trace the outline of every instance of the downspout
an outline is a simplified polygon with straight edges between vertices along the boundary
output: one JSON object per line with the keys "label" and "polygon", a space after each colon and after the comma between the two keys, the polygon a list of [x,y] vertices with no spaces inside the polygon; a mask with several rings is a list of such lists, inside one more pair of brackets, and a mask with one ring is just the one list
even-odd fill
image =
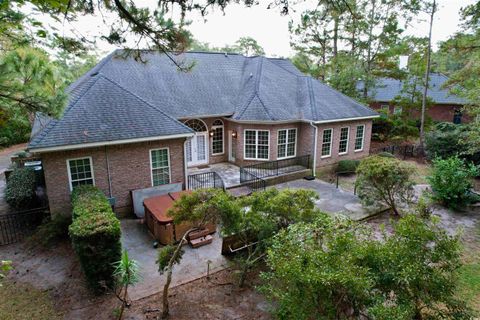
{"label": "downspout", "polygon": [[185,189],[187,190],[189,189],[188,180],[188,170],[186,154],[186,144],[189,138],[186,138],[184,142],[184,152],[183,156],[184,162],[184,173],[185,185]]}
{"label": "downspout", "polygon": [[107,146],[105,146],[104,149],[105,156],[106,162],[107,176],[108,180],[109,192],[109,197],[112,198],[112,186],[110,174],[110,170],[108,157]]}
{"label": "downspout", "polygon": [[314,137],[313,156],[313,161],[312,176],[315,177],[316,175],[316,168],[317,146],[318,132],[318,128],[314,123],[312,120],[309,124],[314,128]]}

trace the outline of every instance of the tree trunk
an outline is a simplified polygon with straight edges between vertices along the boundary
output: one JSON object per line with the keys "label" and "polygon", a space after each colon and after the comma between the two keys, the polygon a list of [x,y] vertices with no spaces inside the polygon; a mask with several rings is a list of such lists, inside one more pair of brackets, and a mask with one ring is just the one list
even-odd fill
{"label": "tree trunk", "polygon": [[164,319],[168,318],[169,313],[168,292],[170,284],[171,284],[173,268],[174,264],[177,259],[180,252],[183,244],[186,240],[186,239],[191,232],[197,229],[198,228],[192,228],[187,231],[182,238],[176,248],[169,262],[167,269],[167,279],[163,289],[162,302],[163,306],[161,318]]}
{"label": "tree trunk", "polygon": [[127,305],[128,293],[128,285],[126,285],[124,290],[124,294],[120,311],[119,315],[118,320],[121,320],[123,317],[124,310]]}
{"label": "tree trunk", "polygon": [[427,56],[427,65],[425,73],[424,84],[424,90],[422,100],[421,120],[420,127],[420,147],[422,154],[424,149],[425,135],[424,124],[425,126],[425,116],[427,99],[428,89],[429,77],[431,65],[431,51],[432,31],[434,15],[436,11],[436,0],[433,0],[431,10],[430,16],[429,33],[428,41]]}

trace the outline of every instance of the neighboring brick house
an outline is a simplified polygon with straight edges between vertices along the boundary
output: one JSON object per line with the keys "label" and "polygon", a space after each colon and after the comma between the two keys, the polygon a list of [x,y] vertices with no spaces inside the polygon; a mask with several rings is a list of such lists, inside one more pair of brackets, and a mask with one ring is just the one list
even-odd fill
{"label": "neighboring brick house", "polygon": [[132,211],[132,190],[178,183],[185,187],[190,168],[228,162],[241,166],[249,164],[308,155],[316,168],[333,164],[341,159],[361,158],[369,154],[372,119],[379,114],[314,79],[299,72],[288,60],[245,56],[234,54],[189,52],[180,57],[196,64],[190,72],[180,72],[164,53],[143,52],[143,63],[116,50],[68,88],[70,100],[61,119],[49,119],[37,114],[29,150],[41,156],[44,168],[47,192],[52,213],[70,212],[70,189],[79,184],[94,184],[103,190],[108,197],[115,199],[115,211],[120,213]]}
{"label": "neighboring brick house", "polygon": [[[463,108],[466,103],[464,99],[456,95],[450,93],[448,88],[443,87],[449,78],[444,75],[437,73],[431,73],[429,83],[428,96],[434,104],[428,107],[426,114],[434,121],[443,122],[450,122],[459,123],[469,121],[468,115],[463,115]],[[404,85],[403,81],[390,78],[378,78],[376,82],[375,88],[372,89],[369,95],[371,100],[370,106],[376,110],[385,110],[390,114],[400,113],[403,111],[401,107],[395,105],[393,101],[396,97],[402,95],[402,89]],[[410,112],[411,118],[420,118],[420,110]],[[418,91],[423,94],[423,88],[419,88]],[[359,91],[363,88],[360,82]]]}

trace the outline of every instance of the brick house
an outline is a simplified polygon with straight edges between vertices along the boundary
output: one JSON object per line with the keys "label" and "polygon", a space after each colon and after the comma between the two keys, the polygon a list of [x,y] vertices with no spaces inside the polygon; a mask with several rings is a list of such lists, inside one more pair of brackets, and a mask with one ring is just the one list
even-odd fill
{"label": "brick house", "polygon": [[187,179],[192,169],[224,163],[240,166],[308,156],[313,168],[334,164],[341,159],[357,159],[369,154],[372,119],[379,114],[318,81],[299,72],[288,60],[259,57],[246,57],[235,54],[188,52],[180,57],[186,61],[195,61],[195,67],[189,72],[179,71],[166,55],[155,52],[144,52],[142,63],[116,50],[69,87],[69,103],[60,119],[49,119],[37,114],[29,150],[42,158],[51,213],[70,212],[70,193],[73,187],[82,184],[95,184],[114,200],[116,213],[132,212],[132,191],[176,184],[188,189]]}
{"label": "brick house", "polygon": [[[444,75],[439,73],[431,73],[429,82],[428,97],[434,102],[427,110],[427,116],[435,121],[442,122],[450,122],[459,123],[468,121],[468,116],[461,113],[466,102],[464,99],[456,95],[450,93],[448,88],[443,87],[449,78]],[[378,78],[376,83],[375,88],[371,90],[370,97],[371,102],[369,104],[374,110],[384,110],[391,114],[401,113],[403,111],[401,107],[395,105],[393,101],[396,97],[402,95],[403,81],[390,78]],[[420,110],[409,113],[412,118],[420,118]],[[418,88],[419,94],[423,93],[423,88]],[[360,91],[362,87],[360,83],[359,87]]]}

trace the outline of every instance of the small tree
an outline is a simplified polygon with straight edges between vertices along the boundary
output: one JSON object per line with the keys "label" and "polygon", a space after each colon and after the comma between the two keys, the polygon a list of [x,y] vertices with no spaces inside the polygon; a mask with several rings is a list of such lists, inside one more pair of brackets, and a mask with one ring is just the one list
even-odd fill
{"label": "small tree", "polygon": [[222,231],[226,234],[234,234],[245,249],[242,253],[238,255],[236,260],[239,265],[241,270],[239,283],[240,288],[244,286],[248,272],[260,261],[265,257],[267,247],[270,243],[272,237],[280,230],[293,223],[304,221],[311,221],[318,213],[315,208],[314,200],[318,197],[314,191],[310,190],[278,190],[273,188],[263,192],[255,193],[249,197],[244,198],[232,203],[233,210],[224,211],[222,217]]}
{"label": "small tree", "polygon": [[36,197],[35,190],[35,173],[33,169],[27,168],[16,168],[9,177],[5,191],[5,198],[8,204],[12,207],[16,209],[22,209],[31,206]]}
{"label": "small tree", "polygon": [[167,318],[169,314],[168,291],[172,279],[173,265],[180,263],[183,253],[182,247],[191,232],[204,228],[207,223],[211,222],[215,222],[219,219],[220,211],[224,210],[229,204],[232,198],[227,194],[217,189],[205,189],[201,190],[197,190],[188,195],[185,195],[175,202],[173,207],[169,210],[168,214],[173,217],[175,223],[189,222],[193,227],[186,231],[176,246],[168,245],[160,249],[157,257],[158,270],[160,274],[166,273],[167,277],[163,290],[162,301],[163,308],[162,311],[162,319]]}
{"label": "small tree", "polygon": [[456,299],[457,280],[456,271],[460,264],[461,249],[459,236],[451,236],[431,219],[423,219],[410,213],[395,223],[391,234],[384,233],[384,239],[379,239],[364,225],[360,225],[349,220],[322,215],[313,223],[297,223],[281,231],[274,238],[267,252],[267,264],[271,271],[261,274],[265,284],[260,289],[276,303],[275,314],[282,319],[430,319],[472,319],[471,312],[464,303]]}
{"label": "small tree", "polygon": [[433,161],[433,167],[431,175],[427,179],[432,188],[433,194],[433,199],[452,209],[459,209],[467,205],[477,198],[471,192],[473,185],[472,179],[480,174],[479,167],[472,164],[467,164],[461,159],[456,156],[446,159],[437,159]]}
{"label": "small tree", "polygon": [[378,156],[372,156],[363,160],[357,169],[357,179],[356,183],[359,196],[363,203],[368,206],[386,206],[390,209],[397,215],[399,215],[399,211],[398,207],[400,202],[410,202],[413,195],[413,185],[412,176],[415,171],[413,167],[395,158],[382,157]]}
{"label": "small tree", "polygon": [[121,260],[116,263],[115,268],[114,275],[116,283],[116,291],[115,293],[117,297],[121,302],[121,307],[118,318],[120,320],[122,319],[125,307],[129,306],[128,297],[128,290],[129,286],[134,285],[140,280],[138,263],[134,260],[129,258],[128,253],[125,249],[122,254]]}

